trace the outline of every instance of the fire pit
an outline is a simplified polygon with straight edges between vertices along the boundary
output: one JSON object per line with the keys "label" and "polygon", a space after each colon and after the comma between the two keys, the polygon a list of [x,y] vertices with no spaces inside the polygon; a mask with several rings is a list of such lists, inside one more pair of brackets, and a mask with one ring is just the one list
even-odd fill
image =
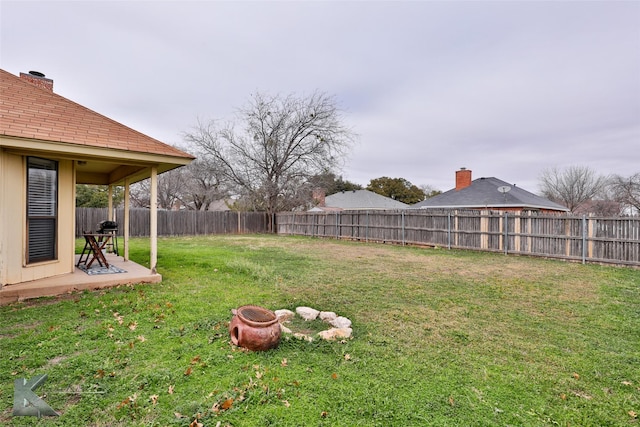
{"label": "fire pit", "polygon": [[276,315],[271,311],[265,308],[253,305],[246,305],[238,308],[239,309],[232,310],[233,316],[229,326],[229,330],[233,344],[255,351],[262,351],[277,347],[279,343],[281,335],[281,328]]}

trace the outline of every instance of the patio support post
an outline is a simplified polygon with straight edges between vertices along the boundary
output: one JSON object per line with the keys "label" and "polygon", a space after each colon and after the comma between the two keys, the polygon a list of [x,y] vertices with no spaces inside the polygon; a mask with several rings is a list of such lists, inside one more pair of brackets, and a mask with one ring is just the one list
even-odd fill
{"label": "patio support post", "polygon": [[158,192],[157,187],[158,183],[157,176],[157,166],[151,166],[151,181],[150,204],[150,246],[151,244],[150,253],[150,269],[152,274],[156,274],[157,258],[157,196]]}
{"label": "patio support post", "polygon": [[130,216],[130,185],[129,178],[125,178],[124,185],[125,183],[124,194],[124,222],[123,226],[124,254],[124,261],[129,261],[129,234],[130,226],[129,228]]}
{"label": "patio support post", "polygon": [[108,188],[108,211],[107,220],[112,221],[114,220],[113,215],[113,185],[109,185]]}

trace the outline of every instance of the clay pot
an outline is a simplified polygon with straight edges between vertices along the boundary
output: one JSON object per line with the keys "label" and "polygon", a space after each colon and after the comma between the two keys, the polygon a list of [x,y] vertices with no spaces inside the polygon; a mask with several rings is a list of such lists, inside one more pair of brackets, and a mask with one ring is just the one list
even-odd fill
{"label": "clay pot", "polygon": [[281,335],[281,328],[276,315],[271,311],[262,307],[251,305],[246,305],[231,311],[234,315],[230,322],[229,329],[230,334],[233,344],[255,351],[262,351],[277,347],[279,343]]}

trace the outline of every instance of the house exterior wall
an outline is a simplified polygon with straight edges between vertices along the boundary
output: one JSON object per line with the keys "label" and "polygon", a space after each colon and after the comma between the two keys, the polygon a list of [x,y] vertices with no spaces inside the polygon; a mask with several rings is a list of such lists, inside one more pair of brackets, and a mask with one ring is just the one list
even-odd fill
{"label": "house exterior wall", "polygon": [[17,283],[73,272],[74,268],[75,226],[75,174],[73,161],[50,158],[59,162],[58,175],[58,193],[57,260],[35,263],[27,265],[26,260],[26,156],[6,151],[0,149],[0,287]]}

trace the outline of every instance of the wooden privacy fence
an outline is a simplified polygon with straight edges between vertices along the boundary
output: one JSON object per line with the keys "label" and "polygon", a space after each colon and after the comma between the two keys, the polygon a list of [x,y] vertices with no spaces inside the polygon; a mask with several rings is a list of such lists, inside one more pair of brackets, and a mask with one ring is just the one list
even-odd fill
{"label": "wooden privacy fence", "polygon": [[590,262],[608,263],[640,266],[640,217],[618,217],[608,218],[585,216],[539,214],[532,212],[500,212],[484,210],[459,211],[414,209],[416,210],[387,211],[294,212],[277,213],[277,234],[298,235],[411,245],[420,245],[499,252]]}
{"label": "wooden privacy fence", "polygon": [[[174,211],[158,210],[157,221],[158,236],[206,235],[211,234],[234,234],[263,233],[268,231],[269,219],[268,215],[263,212],[206,211],[194,211],[190,210]],[[82,231],[96,231],[100,222],[108,218],[108,208],[76,208],[76,237],[82,236]],[[150,224],[150,213],[148,209],[137,208],[129,210],[130,237],[149,236]],[[124,220],[124,209],[115,209],[115,220],[119,223],[118,235],[123,235],[122,225]]]}

